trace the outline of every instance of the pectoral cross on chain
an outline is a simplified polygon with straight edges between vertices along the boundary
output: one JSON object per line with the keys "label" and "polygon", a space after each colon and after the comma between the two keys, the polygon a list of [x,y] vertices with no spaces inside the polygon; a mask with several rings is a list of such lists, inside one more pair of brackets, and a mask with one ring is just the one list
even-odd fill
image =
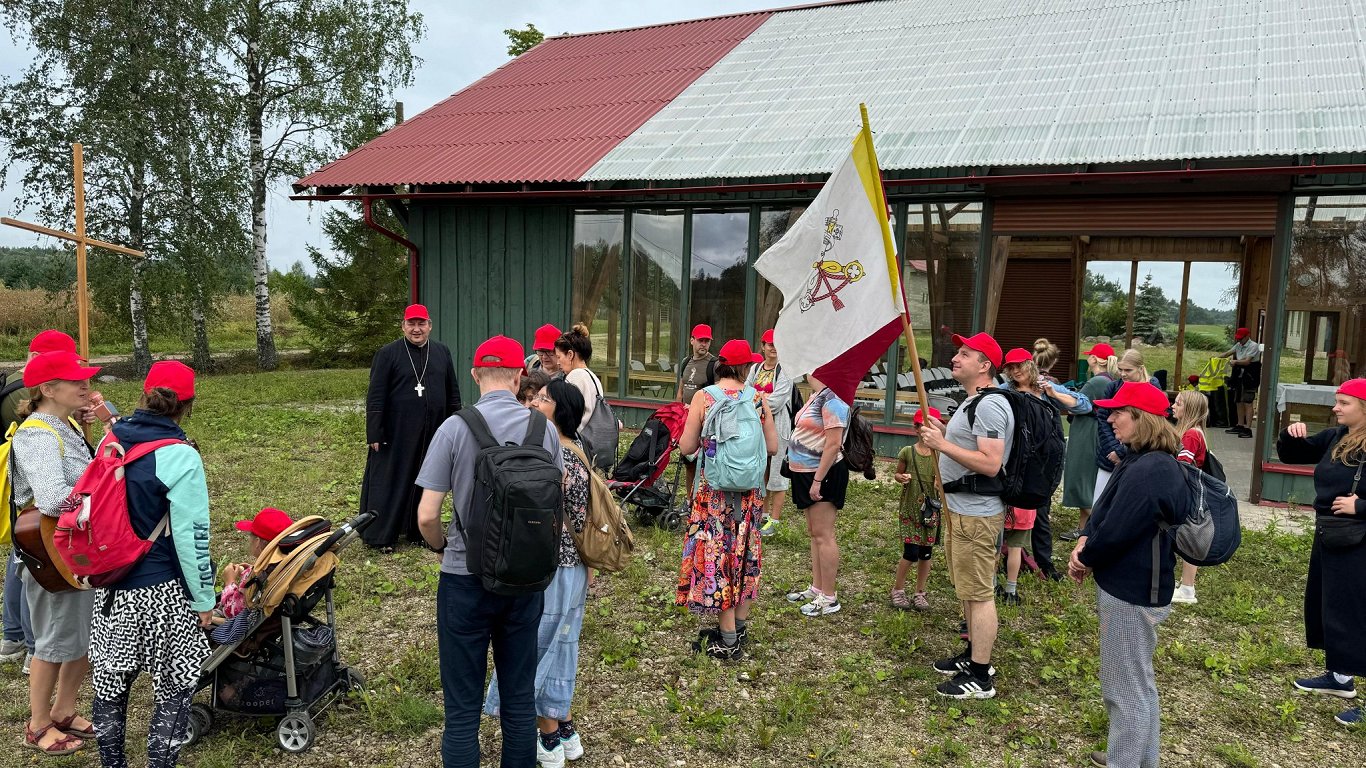
{"label": "pectoral cross on chain", "polygon": [[425,388],[420,381],[414,388],[417,393],[419,397],[423,397],[423,393]]}

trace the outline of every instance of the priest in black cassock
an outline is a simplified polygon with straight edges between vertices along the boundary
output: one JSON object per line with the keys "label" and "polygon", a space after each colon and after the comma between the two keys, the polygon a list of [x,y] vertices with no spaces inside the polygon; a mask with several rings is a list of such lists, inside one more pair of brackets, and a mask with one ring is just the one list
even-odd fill
{"label": "priest in black cassock", "polygon": [[438,427],[462,405],[450,351],[445,345],[429,339],[432,326],[426,306],[414,304],[406,308],[402,325],[403,337],[380,348],[371,367],[366,406],[367,461],[360,497],[360,511],[374,511],[378,518],[363,530],[362,538],[370,547],[391,553],[400,536],[406,535],[409,541],[421,542],[415,514],[421,493],[415,482],[430,442]]}

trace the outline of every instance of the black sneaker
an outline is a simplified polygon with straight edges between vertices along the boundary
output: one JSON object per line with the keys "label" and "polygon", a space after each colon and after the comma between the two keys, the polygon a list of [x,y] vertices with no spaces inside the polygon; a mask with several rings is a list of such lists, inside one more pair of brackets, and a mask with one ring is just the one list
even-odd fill
{"label": "black sneaker", "polygon": [[956,699],[987,699],[992,698],[997,694],[990,676],[984,680],[976,678],[964,670],[935,688],[939,695]]}
{"label": "black sneaker", "polygon": [[1224,430],[1226,433],[1235,434],[1240,432],[1245,428],[1240,425],[1236,425],[1232,427]]}
{"label": "black sneaker", "polygon": [[744,652],[738,643],[733,646],[727,646],[718,638],[708,638],[705,643],[705,652],[707,656],[723,661],[736,661],[743,658]]}
{"label": "black sneaker", "polygon": [[1058,539],[1065,541],[1075,541],[1079,540],[1082,531],[1079,528],[1059,534]]}
{"label": "black sneaker", "polygon": [[1254,435],[1253,431],[1249,428],[1244,428],[1238,432],[1237,436],[1241,438],[1252,438]]}
{"label": "black sneaker", "polygon": [[1022,599],[1018,593],[1007,593],[1003,591],[1000,596],[1002,604],[1008,606],[1020,606],[1022,603]]}
{"label": "black sneaker", "polygon": [[[932,665],[934,670],[944,675],[955,675],[968,672],[971,660],[969,654],[965,651],[955,656],[937,661]],[[995,676],[996,672],[994,666],[989,666],[988,675]]]}

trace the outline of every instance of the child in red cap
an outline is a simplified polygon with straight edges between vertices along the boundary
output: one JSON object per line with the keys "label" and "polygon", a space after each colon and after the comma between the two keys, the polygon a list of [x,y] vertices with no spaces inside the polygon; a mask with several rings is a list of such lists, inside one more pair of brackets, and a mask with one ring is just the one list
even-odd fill
{"label": "child in red cap", "polygon": [[[891,604],[898,609],[924,611],[930,608],[926,593],[932,560],[932,548],[941,538],[940,521],[943,499],[935,484],[935,465],[938,461],[937,454],[918,441],[914,446],[904,446],[898,455],[894,479],[902,485],[899,513],[903,552],[897,566],[891,596]],[[905,589],[906,579],[913,562],[917,570],[915,593],[908,599]],[[918,426],[924,423],[924,413],[917,410],[913,422]],[[936,420],[943,421],[943,416],[937,409],[929,408],[929,414]]]}
{"label": "child in red cap", "polygon": [[[251,534],[250,549],[253,562],[262,553],[272,540],[294,523],[289,515],[279,509],[265,507],[250,520],[238,520],[235,525],[238,530]],[[231,563],[223,567],[224,589],[221,595],[217,612],[222,617],[214,619],[216,624],[224,620],[233,618],[242,613],[245,606],[245,595],[243,590],[252,573],[252,563]]]}

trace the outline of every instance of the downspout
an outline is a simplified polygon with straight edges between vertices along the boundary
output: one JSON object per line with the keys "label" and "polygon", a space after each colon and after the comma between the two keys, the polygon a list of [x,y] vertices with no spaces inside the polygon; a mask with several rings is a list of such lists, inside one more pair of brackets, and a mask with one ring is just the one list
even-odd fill
{"label": "downspout", "polygon": [[408,252],[410,287],[410,303],[418,303],[419,289],[419,251],[417,246],[407,238],[375,222],[372,213],[372,206],[373,196],[366,195],[362,197],[363,220],[367,227],[396,243],[405,247]]}

